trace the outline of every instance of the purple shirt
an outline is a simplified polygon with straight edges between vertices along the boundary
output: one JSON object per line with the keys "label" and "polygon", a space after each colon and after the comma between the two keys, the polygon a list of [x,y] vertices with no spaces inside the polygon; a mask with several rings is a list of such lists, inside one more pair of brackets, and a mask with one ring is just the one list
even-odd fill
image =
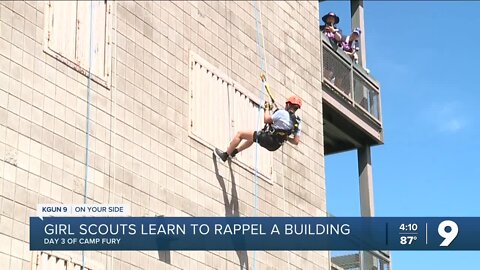
{"label": "purple shirt", "polygon": [[355,40],[350,41],[350,36],[347,36],[342,42],[342,44],[341,44],[344,51],[351,52],[355,52],[356,50],[356,44]]}
{"label": "purple shirt", "polygon": [[[335,41],[336,41],[335,38],[335,34],[334,32],[330,32],[325,30],[326,26],[327,25],[323,25],[319,27],[321,28],[320,29],[326,36],[327,37],[332,40]],[[337,28],[334,25],[334,27],[341,35],[341,30]]]}

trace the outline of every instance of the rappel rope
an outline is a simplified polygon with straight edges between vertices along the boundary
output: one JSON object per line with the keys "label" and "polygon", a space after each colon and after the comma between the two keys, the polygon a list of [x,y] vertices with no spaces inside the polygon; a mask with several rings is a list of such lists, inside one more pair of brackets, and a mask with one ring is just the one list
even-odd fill
{"label": "rappel rope", "polygon": [[[267,93],[271,100],[271,103],[278,109],[277,105],[270,90],[269,86],[266,82],[267,66],[266,56],[265,51],[265,43],[261,18],[262,16],[260,8],[257,4],[257,1],[254,0],[253,3],[255,11],[256,27],[256,34],[257,54],[259,55],[260,63],[262,87],[260,93],[260,102],[258,110],[258,116],[257,120],[256,129],[258,131],[260,127],[260,118],[264,119],[260,116],[262,110],[262,106],[265,102],[265,93]],[[259,150],[258,137],[256,138],[255,153],[254,178],[254,209],[253,216],[257,216],[258,202],[258,170]],[[284,178],[282,183],[283,193],[283,211],[285,215],[285,195]],[[256,270],[256,251],[253,251],[253,269]],[[290,253],[288,253],[288,266],[290,269]],[[283,145],[282,147],[282,159],[283,157]]]}
{"label": "rappel rope", "polygon": [[[254,0],[253,3],[255,11],[256,27],[256,37],[257,53],[260,59],[260,68],[262,73],[266,75],[266,63],[263,32],[261,21],[261,11],[257,5],[257,1]],[[255,151],[254,180],[254,207],[253,216],[257,216],[258,200],[258,160],[259,156],[258,141],[258,136],[256,139]],[[262,108],[265,98],[265,90],[266,82],[262,78],[262,85],[260,97],[260,103],[258,109],[258,114],[256,126],[256,130],[258,131],[260,126],[260,116]],[[253,269],[256,270],[256,252],[254,249],[253,254]]]}

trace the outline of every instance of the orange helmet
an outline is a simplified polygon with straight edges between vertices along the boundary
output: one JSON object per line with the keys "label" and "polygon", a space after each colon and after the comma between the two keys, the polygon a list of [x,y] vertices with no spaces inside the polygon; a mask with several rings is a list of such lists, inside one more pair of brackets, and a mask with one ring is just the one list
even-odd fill
{"label": "orange helmet", "polygon": [[297,105],[300,107],[302,106],[302,100],[297,96],[292,96],[287,99],[286,103],[289,103]]}

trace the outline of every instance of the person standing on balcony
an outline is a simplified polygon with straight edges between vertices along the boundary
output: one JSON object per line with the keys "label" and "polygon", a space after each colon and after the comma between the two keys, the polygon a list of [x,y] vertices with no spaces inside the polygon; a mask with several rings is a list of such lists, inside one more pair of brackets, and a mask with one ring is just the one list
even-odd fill
{"label": "person standing on balcony", "polygon": [[[322,17],[322,21],[326,24],[320,26],[320,30],[331,42],[337,44],[335,45],[341,46],[342,37],[341,30],[335,26],[340,22],[340,18],[333,12],[329,12]],[[325,66],[324,73],[325,78],[327,78],[331,83],[335,84],[335,80],[336,80],[334,72],[327,66]]]}
{"label": "person standing on balcony", "polygon": [[356,27],[349,36],[342,38],[342,42],[341,45],[346,54],[350,56],[353,61],[358,64],[358,56],[356,52],[358,51],[358,39],[361,33],[361,29],[358,27]]}
{"label": "person standing on balcony", "polygon": [[[254,142],[258,142],[263,147],[270,151],[275,151],[287,141],[295,145],[298,145],[300,141],[301,125],[301,121],[299,117],[295,115],[296,111],[302,107],[302,100],[296,96],[292,96],[286,101],[286,105],[284,109],[277,109],[271,116],[270,111],[273,106],[266,101],[264,108],[264,120],[265,126],[261,131],[247,130],[239,131],[232,140],[225,153],[216,147],[213,153],[224,162],[230,157],[234,157],[238,153],[250,147]],[[244,140],[243,144],[238,147],[242,140]],[[289,136],[293,134],[293,138]]]}
{"label": "person standing on balcony", "polygon": [[331,40],[339,44],[342,40],[341,30],[335,26],[339,23],[340,19],[334,12],[330,12],[328,13],[322,17],[322,21],[326,24],[320,26],[320,30]]}

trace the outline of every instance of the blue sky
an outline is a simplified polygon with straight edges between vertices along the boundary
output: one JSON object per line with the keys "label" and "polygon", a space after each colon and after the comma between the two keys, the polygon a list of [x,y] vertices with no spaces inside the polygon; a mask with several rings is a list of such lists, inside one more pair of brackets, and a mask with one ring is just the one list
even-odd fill
{"label": "blue sky", "polygon": [[[376,216],[480,216],[480,168],[478,155],[480,151],[480,112],[477,108],[480,100],[480,88],[477,82],[480,78],[478,63],[480,59],[480,15],[480,2],[442,1],[435,2],[399,1],[366,1],[365,6],[365,28],[367,52],[367,67],[381,84],[383,117],[386,144],[372,148]],[[360,212],[358,185],[357,152],[352,151],[326,157],[327,201],[328,211],[338,216],[358,216]],[[475,269],[480,251],[393,251],[393,270],[437,269]],[[333,10],[342,18],[339,27],[346,32],[351,31],[349,15],[350,11],[349,1],[327,2],[320,3],[321,15]]]}

